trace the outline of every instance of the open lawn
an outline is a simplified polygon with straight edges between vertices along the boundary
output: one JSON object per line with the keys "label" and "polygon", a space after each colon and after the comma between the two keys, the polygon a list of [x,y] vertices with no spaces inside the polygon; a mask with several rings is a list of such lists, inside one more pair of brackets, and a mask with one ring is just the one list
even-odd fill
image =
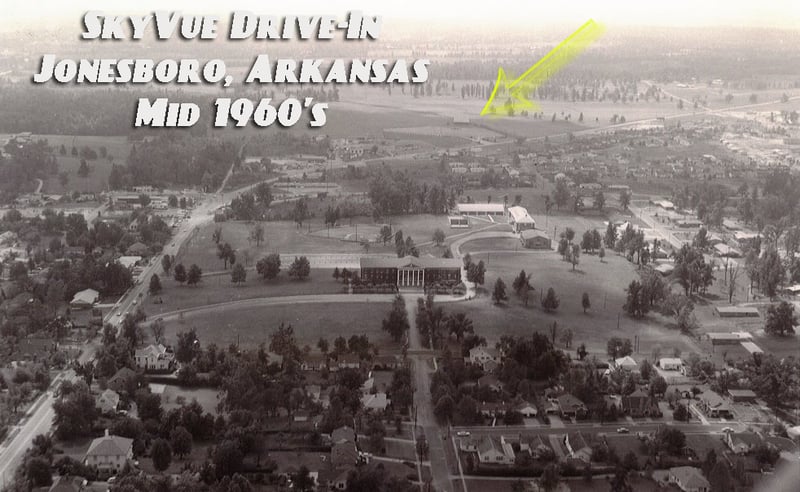
{"label": "open lawn", "polygon": [[[46,193],[52,193],[61,194],[77,190],[81,192],[96,192],[108,190],[108,177],[114,162],[122,164],[128,156],[131,145],[124,136],[83,136],[61,135],[41,135],[36,138],[45,138],[53,149],[58,164],[59,172],[66,171],[69,177],[66,186],[62,185],[58,174],[50,175],[45,181],[42,191]],[[86,160],[91,170],[90,174],[85,178],[79,177],[76,173],[80,165],[80,156],[72,156],[71,151],[73,145],[79,150],[84,146],[88,146],[98,153],[97,160]],[[108,157],[104,158],[100,156],[100,147],[106,147]],[[67,155],[60,155],[60,145],[65,145]]]}
{"label": "open lawn", "polygon": [[231,284],[230,268],[228,272],[217,275],[206,275],[197,287],[182,286],[171,278],[165,278],[162,274],[162,283],[163,291],[150,300],[162,299],[162,304],[148,303],[143,307],[150,317],[163,313],[199,306],[246,299],[300,295],[334,294],[342,292],[343,285],[332,277],[332,269],[312,269],[310,279],[299,281],[289,278],[284,271],[278,278],[267,281],[263,280],[253,268],[247,270],[247,282],[241,285]]}
{"label": "open lawn", "polygon": [[[621,312],[625,299],[625,289],[631,280],[638,278],[635,267],[623,258],[610,253],[602,263],[596,255],[582,255],[581,262],[573,273],[571,264],[564,262],[556,252],[527,253],[497,252],[495,253],[473,255],[473,261],[483,260],[487,264],[486,280],[480,296],[475,300],[444,306],[447,312],[465,312],[474,322],[476,332],[487,339],[490,344],[497,342],[502,335],[527,336],[534,330],[549,334],[551,325],[556,321],[559,333],[568,328],[574,332],[572,351],[581,343],[585,343],[588,350],[602,360],[606,359],[606,341],[613,336],[633,339],[637,334],[640,338],[640,353],[642,358],[649,355],[654,345],[660,345],[664,352],[676,347],[685,353],[693,348],[676,330],[666,328],[656,315],[641,321],[634,321]],[[531,284],[536,288],[528,308],[514,295],[511,285],[521,268],[531,275]],[[505,281],[510,301],[499,307],[492,304],[491,292],[498,276]],[[541,308],[540,297],[549,287],[553,288],[560,299],[560,306],[555,313],[547,313]],[[588,292],[592,306],[585,315],[581,306],[582,292]],[[557,336],[556,345],[563,347]]]}
{"label": "open lawn", "polygon": [[219,402],[218,397],[219,393],[217,390],[206,388],[185,388],[178,386],[166,385],[161,396],[162,405],[165,411],[190,403],[194,400],[198,402],[205,412],[209,412],[213,415],[217,415],[217,406]]}
{"label": "open lawn", "polygon": [[178,332],[194,328],[200,341],[205,345],[212,343],[225,347],[238,341],[242,347],[253,348],[262,343],[269,343],[269,337],[281,323],[291,324],[301,346],[306,344],[314,346],[320,337],[326,337],[331,343],[337,336],[367,335],[371,341],[381,347],[399,348],[381,328],[381,320],[391,307],[388,302],[323,303],[291,304],[271,306],[239,307],[234,305],[227,309],[223,307],[212,312],[203,311],[202,316],[187,315],[183,321],[170,321],[166,323],[165,337],[170,343],[174,343]]}

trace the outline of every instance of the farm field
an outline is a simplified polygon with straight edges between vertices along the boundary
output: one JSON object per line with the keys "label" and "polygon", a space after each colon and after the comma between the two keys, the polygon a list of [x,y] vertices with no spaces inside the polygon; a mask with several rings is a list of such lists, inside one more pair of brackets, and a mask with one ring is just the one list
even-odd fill
{"label": "farm field", "polygon": [[337,336],[366,335],[381,348],[399,348],[381,328],[381,319],[390,310],[390,302],[381,302],[306,303],[301,306],[297,303],[268,306],[232,307],[228,309],[221,308],[210,312],[206,311],[197,316],[187,315],[183,321],[167,321],[165,328],[165,338],[173,344],[178,332],[194,328],[202,344],[214,343],[222,347],[238,342],[243,348],[254,348],[263,343],[268,344],[270,335],[276,330],[281,323],[291,324],[300,345],[314,346],[322,334],[332,343]]}

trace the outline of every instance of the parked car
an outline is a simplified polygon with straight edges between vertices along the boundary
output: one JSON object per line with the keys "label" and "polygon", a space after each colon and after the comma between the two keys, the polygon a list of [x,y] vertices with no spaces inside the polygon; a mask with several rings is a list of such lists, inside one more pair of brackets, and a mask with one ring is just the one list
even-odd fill
{"label": "parked car", "polygon": [[617,433],[624,434],[626,434],[630,432],[628,428],[622,427],[621,427],[617,429]]}
{"label": "parked car", "polygon": [[468,437],[470,436],[470,432],[466,431],[458,431],[457,434],[458,437]]}

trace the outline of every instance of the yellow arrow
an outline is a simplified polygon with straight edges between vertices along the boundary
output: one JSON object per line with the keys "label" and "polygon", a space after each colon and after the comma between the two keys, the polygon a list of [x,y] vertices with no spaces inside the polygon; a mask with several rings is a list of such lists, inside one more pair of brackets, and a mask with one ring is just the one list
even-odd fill
{"label": "yellow arrow", "polygon": [[[516,79],[510,81],[502,67],[498,71],[497,79],[489,99],[481,112],[481,116],[487,115],[500,116],[516,111],[531,109],[538,110],[539,106],[534,102],[528,100],[528,95],[578,56],[593,42],[601,37],[605,30],[603,26],[591,19],[565,39]],[[503,105],[498,105],[495,101],[503,97],[507,97]]]}

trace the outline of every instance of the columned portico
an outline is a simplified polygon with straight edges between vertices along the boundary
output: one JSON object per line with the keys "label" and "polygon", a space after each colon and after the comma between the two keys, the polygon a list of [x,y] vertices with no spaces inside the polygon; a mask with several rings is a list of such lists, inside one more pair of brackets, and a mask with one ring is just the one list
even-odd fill
{"label": "columned portico", "polygon": [[425,272],[423,268],[397,268],[397,285],[402,287],[407,286],[423,286],[425,281]]}

